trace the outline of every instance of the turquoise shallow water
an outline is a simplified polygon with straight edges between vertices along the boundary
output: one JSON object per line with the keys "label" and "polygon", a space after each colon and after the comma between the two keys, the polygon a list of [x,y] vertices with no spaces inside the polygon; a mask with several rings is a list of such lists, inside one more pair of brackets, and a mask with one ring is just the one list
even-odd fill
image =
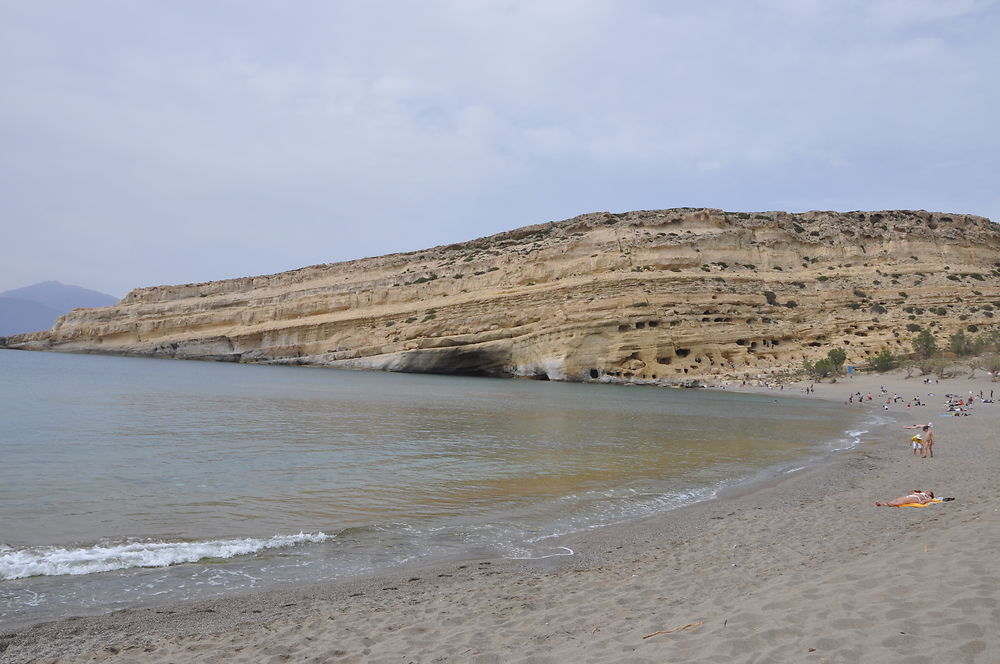
{"label": "turquoise shallow water", "polygon": [[649,515],[711,496],[720,488],[765,472],[778,472],[852,443],[863,426],[845,409],[823,402],[770,395],[361,372],[0,351],[0,452],[6,462],[0,467],[0,626],[146,603],[179,600],[347,577],[441,557],[488,555],[531,558],[569,554],[550,543],[551,536]]}

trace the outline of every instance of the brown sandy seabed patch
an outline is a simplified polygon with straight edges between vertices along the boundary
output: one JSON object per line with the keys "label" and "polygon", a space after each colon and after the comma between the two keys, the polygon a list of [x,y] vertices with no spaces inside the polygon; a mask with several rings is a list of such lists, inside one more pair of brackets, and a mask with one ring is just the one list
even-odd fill
{"label": "brown sandy seabed patch", "polygon": [[[446,563],[358,581],[59,621],[0,635],[0,661],[7,662],[530,662],[820,662],[1000,663],[1000,501],[980,500],[997,492],[996,472],[1000,469],[1000,404],[976,406],[971,418],[942,418],[937,395],[920,410],[893,409],[900,422],[934,421],[937,439],[934,460],[911,457],[906,433],[891,425],[866,437],[861,447],[777,481],[651,519],[564,538],[577,556],[534,562],[487,560]],[[1000,384],[958,378],[928,387],[913,379],[868,377],[817,386],[817,397],[843,400],[851,390],[877,390],[880,383],[904,396],[995,388]],[[926,508],[875,508],[872,501],[898,496],[913,488],[928,488],[958,500]]]}

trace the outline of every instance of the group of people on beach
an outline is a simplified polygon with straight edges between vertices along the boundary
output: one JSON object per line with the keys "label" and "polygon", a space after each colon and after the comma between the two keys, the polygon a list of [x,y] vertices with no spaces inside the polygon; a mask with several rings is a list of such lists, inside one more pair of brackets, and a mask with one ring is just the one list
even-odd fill
{"label": "group of people on beach", "polygon": [[[880,403],[883,410],[889,410],[890,405],[899,404],[905,405],[908,408],[926,405],[919,396],[915,396],[908,400],[895,393],[890,398],[885,387],[881,387],[878,403]],[[851,404],[855,403],[862,404],[866,402],[873,402],[875,398],[871,392],[863,394],[860,391],[850,394],[846,403]]]}
{"label": "group of people on beach", "polygon": [[[933,458],[934,435],[932,429],[932,424],[922,424],[904,426],[903,429],[921,429],[921,433],[916,434],[910,438],[914,456],[918,454],[923,458],[929,457]],[[922,505],[932,502],[941,502],[936,500],[933,491],[916,489],[906,495],[887,501],[876,501],[874,506],[886,506],[897,507],[909,505]]]}
{"label": "group of people on beach", "polygon": [[[931,422],[926,424],[915,424],[904,426],[903,429],[920,429],[920,432],[912,436],[910,441],[913,455],[918,455],[922,458],[933,458],[934,435]],[[908,505],[922,505],[932,502],[941,502],[936,500],[933,491],[916,489],[906,495],[887,501],[876,501],[874,506],[885,506],[898,507]]]}
{"label": "group of people on beach", "polygon": [[[968,416],[971,412],[971,407],[976,400],[971,391],[969,397],[965,398],[952,394],[946,394],[946,409],[947,413],[953,416]],[[982,403],[993,403],[992,394],[992,389],[989,400],[984,398],[981,391],[979,401]]]}
{"label": "group of people on beach", "polygon": [[856,402],[860,404],[864,402],[867,399],[870,403],[873,399],[872,393],[868,393],[867,396],[863,395],[860,391],[849,395],[848,404]]}
{"label": "group of people on beach", "polygon": [[[912,436],[910,440],[913,455],[918,455],[922,458],[934,458],[933,448],[935,441],[932,422],[925,424],[915,424],[904,426],[903,429],[920,429],[920,432]],[[876,501],[874,505],[896,507],[910,505],[923,505],[928,503],[954,500],[953,498],[935,499],[933,491],[926,491],[917,489],[912,491],[908,494],[888,501]],[[973,396],[966,400],[961,400],[964,407],[972,404]],[[950,398],[955,395],[945,395]]]}
{"label": "group of people on beach", "polygon": [[905,429],[915,429],[920,428],[921,432],[912,436],[911,441],[911,447],[915,456],[919,454],[921,458],[933,457],[934,435],[932,429],[932,423],[924,425],[910,425],[902,427]]}

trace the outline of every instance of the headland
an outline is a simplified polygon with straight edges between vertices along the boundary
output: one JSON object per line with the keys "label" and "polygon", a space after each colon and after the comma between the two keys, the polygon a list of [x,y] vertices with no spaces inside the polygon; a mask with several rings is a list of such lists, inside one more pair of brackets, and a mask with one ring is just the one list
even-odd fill
{"label": "headland", "polygon": [[133,290],[114,307],[73,310],[50,330],[0,339],[0,347],[23,349],[471,375],[522,376],[553,380],[695,385],[786,373],[825,356],[831,348],[845,348],[848,364],[862,364],[881,351],[908,352],[912,328],[929,320],[937,335],[991,328],[1000,299],[1000,229],[984,217],[919,211],[759,213],[684,208],[615,214],[603,212],[522,228],[467,242],[408,253],[309,267],[273,275]]}

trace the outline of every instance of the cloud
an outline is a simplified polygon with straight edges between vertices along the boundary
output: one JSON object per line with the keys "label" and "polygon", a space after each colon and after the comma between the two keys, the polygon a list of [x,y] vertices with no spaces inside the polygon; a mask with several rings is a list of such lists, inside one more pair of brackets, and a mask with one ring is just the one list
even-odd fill
{"label": "cloud", "polygon": [[941,2],[933,0],[876,0],[863,6],[869,20],[877,25],[894,28],[928,25],[935,26],[944,21],[983,14],[996,6],[995,0],[953,0],[949,2]]}
{"label": "cloud", "polygon": [[6,102],[0,106],[0,195],[15,237],[0,250],[0,288],[51,278],[121,292],[134,285],[222,278],[458,241],[529,223],[600,209],[705,205],[734,209],[904,207],[921,207],[1000,216],[1000,196],[981,184],[999,176],[995,125],[998,9],[996,2],[705,2],[441,2],[300,3],[293,12],[279,3],[172,3],[0,4],[0,78]]}

